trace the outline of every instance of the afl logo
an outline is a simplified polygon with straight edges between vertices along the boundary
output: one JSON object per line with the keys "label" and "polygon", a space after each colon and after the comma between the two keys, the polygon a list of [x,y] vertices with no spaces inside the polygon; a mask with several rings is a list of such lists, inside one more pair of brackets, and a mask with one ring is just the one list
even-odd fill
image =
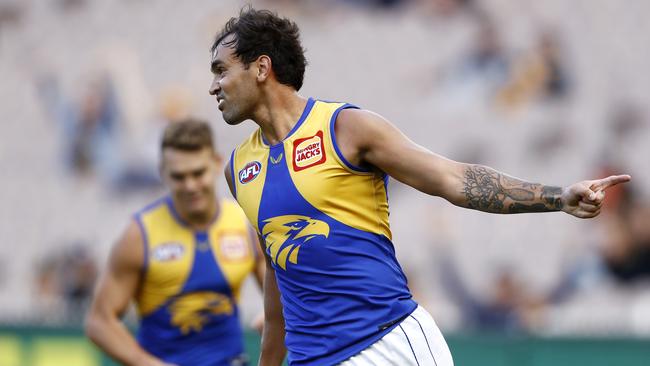
{"label": "afl logo", "polygon": [[257,162],[258,161],[254,161],[246,164],[243,169],[240,170],[238,174],[239,176],[239,180],[241,184],[245,184],[255,179],[259,174],[261,170],[261,163]]}
{"label": "afl logo", "polygon": [[152,259],[159,262],[164,262],[173,261],[181,259],[184,255],[185,251],[185,247],[181,243],[175,242],[168,242],[154,248],[152,252]]}

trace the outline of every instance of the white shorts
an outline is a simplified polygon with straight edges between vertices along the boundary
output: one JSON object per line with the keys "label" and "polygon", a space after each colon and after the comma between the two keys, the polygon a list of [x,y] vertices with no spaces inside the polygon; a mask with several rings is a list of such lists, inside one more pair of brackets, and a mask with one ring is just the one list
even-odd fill
{"label": "white shorts", "polygon": [[446,343],[440,331],[432,317],[423,307],[419,306],[396,327],[382,338],[354,356],[341,363],[340,366],[386,366],[390,365],[401,366],[453,366],[452,356]]}

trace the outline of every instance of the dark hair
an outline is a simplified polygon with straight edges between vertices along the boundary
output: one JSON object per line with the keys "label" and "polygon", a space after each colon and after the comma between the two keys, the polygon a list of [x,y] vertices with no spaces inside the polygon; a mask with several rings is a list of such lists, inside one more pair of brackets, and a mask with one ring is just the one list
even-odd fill
{"label": "dark hair", "polygon": [[302,87],[305,69],[307,64],[304,54],[304,50],[300,41],[299,29],[296,23],[286,18],[281,18],[277,14],[267,10],[256,10],[249,6],[241,9],[239,17],[230,19],[216,36],[211,48],[211,53],[230,35],[235,36],[223,45],[234,46],[235,54],[247,68],[249,64],[262,55],[270,56],[272,63],[272,68],[279,82],[292,87],[298,90]]}
{"label": "dark hair", "polygon": [[215,150],[213,140],[212,130],[208,123],[198,119],[188,118],[175,122],[171,122],[165,129],[161,143],[161,149],[170,148],[187,151],[197,151],[207,147],[213,151]]}

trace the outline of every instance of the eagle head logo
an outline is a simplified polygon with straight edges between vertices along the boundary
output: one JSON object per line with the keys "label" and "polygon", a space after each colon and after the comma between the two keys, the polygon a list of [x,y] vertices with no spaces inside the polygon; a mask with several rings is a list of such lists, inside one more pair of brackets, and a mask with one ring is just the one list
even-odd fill
{"label": "eagle head logo", "polygon": [[329,226],[326,222],[305,216],[297,215],[284,215],[267,219],[263,221],[262,235],[264,239],[267,251],[273,263],[285,270],[287,261],[297,265],[300,246],[317,236],[329,237]]}
{"label": "eagle head logo", "polygon": [[234,306],[229,297],[215,292],[205,291],[187,294],[177,298],[169,305],[169,311],[171,314],[171,323],[180,329],[182,334],[186,335],[192,331],[198,332],[202,330],[205,324],[210,322],[211,316],[218,315],[232,315]]}

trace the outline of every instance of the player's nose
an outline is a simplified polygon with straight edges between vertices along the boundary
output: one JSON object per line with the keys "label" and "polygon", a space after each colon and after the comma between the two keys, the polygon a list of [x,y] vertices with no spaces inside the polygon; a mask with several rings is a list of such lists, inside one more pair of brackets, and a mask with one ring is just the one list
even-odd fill
{"label": "player's nose", "polygon": [[219,92],[220,88],[219,82],[218,81],[216,77],[215,77],[212,82],[209,90],[209,94],[211,95],[215,95]]}
{"label": "player's nose", "polygon": [[197,180],[193,179],[187,179],[184,183],[184,188],[186,192],[191,193],[198,191],[199,183]]}

